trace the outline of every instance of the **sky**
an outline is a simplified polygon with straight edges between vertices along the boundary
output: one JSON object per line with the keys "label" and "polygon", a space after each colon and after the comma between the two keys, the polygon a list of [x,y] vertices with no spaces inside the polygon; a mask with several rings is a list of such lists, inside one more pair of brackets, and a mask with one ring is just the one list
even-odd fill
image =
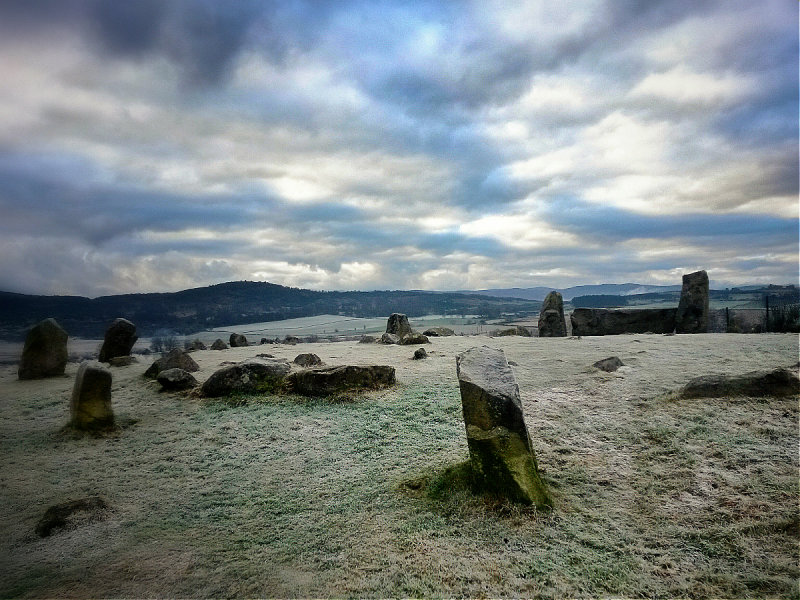
{"label": "sky", "polygon": [[27,293],[97,295],[178,290],[239,279],[326,290],[417,289],[446,290],[612,283],[679,284],[682,274],[706,268],[714,288],[756,283],[798,283],[798,3],[792,0],[589,0],[581,2],[352,1],[82,0],[6,0],[0,6],[0,290]]}

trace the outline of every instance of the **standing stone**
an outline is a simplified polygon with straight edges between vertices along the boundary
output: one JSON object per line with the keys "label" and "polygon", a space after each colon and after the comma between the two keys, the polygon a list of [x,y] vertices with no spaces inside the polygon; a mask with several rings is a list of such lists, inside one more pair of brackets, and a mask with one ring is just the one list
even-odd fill
{"label": "standing stone", "polygon": [[541,309],[538,323],[539,337],[566,337],[567,333],[563,307],[563,299],[561,294],[556,291],[551,291],[544,300]]}
{"label": "standing stone", "polygon": [[411,333],[412,331],[410,324],[406,315],[399,313],[392,313],[388,319],[387,324],[386,333],[393,334],[401,338],[406,335]]}
{"label": "standing stone", "polygon": [[82,363],[77,372],[70,405],[71,425],[77,429],[86,430],[98,430],[113,427],[114,419],[111,403],[111,390],[112,376],[110,371],[98,362],[88,361]]}
{"label": "standing stone", "polygon": [[677,333],[704,333],[708,332],[709,314],[709,283],[708,276],[705,270],[684,275],[682,281],[682,288],[676,318],[675,328]]}
{"label": "standing stone", "polygon": [[99,359],[100,362],[106,362],[113,357],[130,355],[131,350],[138,338],[136,335],[136,326],[131,322],[123,318],[117,318],[109,327],[105,334],[104,342],[100,350]]}
{"label": "standing stone", "polygon": [[230,347],[244,347],[248,346],[248,342],[246,337],[242,334],[236,333],[232,333],[230,336]]}
{"label": "standing stone", "polygon": [[36,379],[63,375],[68,358],[67,349],[68,335],[53,318],[48,318],[35,325],[27,335],[20,360],[18,371],[18,376],[20,380]]}
{"label": "standing stone", "polygon": [[548,508],[552,503],[547,488],[539,476],[535,457],[524,420],[518,385],[502,350],[482,346],[476,347],[457,355],[457,370],[474,482],[479,487],[513,500]]}

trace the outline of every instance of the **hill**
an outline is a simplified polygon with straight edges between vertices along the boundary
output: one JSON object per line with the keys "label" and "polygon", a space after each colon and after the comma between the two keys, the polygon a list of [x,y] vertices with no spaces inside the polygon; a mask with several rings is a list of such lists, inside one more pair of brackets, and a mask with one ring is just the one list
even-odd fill
{"label": "hill", "polygon": [[412,316],[431,314],[476,314],[489,319],[507,313],[524,316],[537,312],[541,302],[515,298],[495,298],[487,295],[412,291],[328,292],[287,287],[265,282],[239,281],[169,293],[127,294],[90,298],[74,296],[44,296],[0,292],[0,338],[9,341],[21,340],[32,325],[46,317],[55,317],[72,336],[101,338],[109,322],[118,317],[124,317],[136,323],[140,335],[149,335],[160,329],[169,329],[179,333],[188,333],[209,328],[246,323],[272,321],[325,314],[365,317],[385,316],[393,312],[402,312]]}
{"label": "hill", "polygon": [[661,293],[681,290],[681,285],[658,286],[633,283],[624,283],[622,284],[605,284],[583,285],[564,288],[541,287],[519,288],[499,288],[471,291],[463,290],[458,293],[471,294],[477,294],[502,298],[516,298],[542,301],[550,291],[557,291],[561,293],[564,300],[568,301],[577,296],[596,295],[611,295],[624,296],[651,293]]}

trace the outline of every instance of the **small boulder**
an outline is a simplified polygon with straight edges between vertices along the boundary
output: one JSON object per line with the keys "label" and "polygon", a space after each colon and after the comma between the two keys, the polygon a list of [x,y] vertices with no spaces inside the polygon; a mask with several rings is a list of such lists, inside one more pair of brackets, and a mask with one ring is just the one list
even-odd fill
{"label": "small boulder", "polygon": [[303,367],[310,367],[315,366],[322,365],[322,361],[318,355],[311,353],[304,353],[299,355],[294,359],[294,363]]}
{"label": "small boulder", "polygon": [[67,345],[68,335],[55,319],[49,318],[40,322],[31,329],[27,335],[21,356],[18,371],[18,376],[20,380],[38,379],[63,375],[68,358]]}
{"label": "small boulder", "polygon": [[40,537],[47,537],[56,531],[73,529],[79,526],[104,519],[109,511],[109,506],[101,496],[92,496],[66,502],[49,507],[37,524],[35,530]]}
{"label": "small boulder", "polygon": [[283,343],[285,344],[292,345],[296,345],[296,344],[301,342],[301,339],[295,336],[289,335],[288,335],[284,338]]}
{"label": "small boulder", "polygon": [[144,376],[152,378],[155,378],[164,370],[176,368],[189,372],[195,372],[199,370],[199,366],[189,354],[180,349],[176,348],[157,360],[145,371]]}
{"label": "small boulder", "polygon": [[563,307],[563,299],[561,294],[556,291],[551,291],[545,298],[541,306],[538,324],[539,337],[566,337],[567,333]]}
{"label": "small boulder", "polygon": [[414,352],[413,359],[416,360],[424,359],[428,357],[426,350],[423,348],[419,348]]}
{"label": "small boulder", "polygon": [[262,337],[260,341],[260,345],[264,345],[268,343],[267,338],[263,337]]}
{"label": "small boulder", "polygon": [[423,334],[415,332],[411,332],[400,338],[399,344],[404,345],[413,345],[430,343],[429,339]]}
{"label": "small boulder", "polygon": [[684,398],[710,398],[743,396],[756,397],[781,397],[792,396],[800,394],[800,379],[796,370],[780,368],[767,372],[751,372],[738,376],[725,376],[717,375],[703,376],[692,379],[681,389],[680,396]]}
{"label": "small boulder", "polygon": [[169,368],[158,373],[157,380],[161,385],[163,390],[168,391],[179,391],[189,389],[195,387],[198,382],[189,372],[179,368]]}
{"label": "small boulder", "polygon": [[70,407],[71,419],[70,426],[82,430],[99,430],[112,428],[114,424],[114,416],[111,404],[111,392],[112,376],[110,371],[98,362],[87,361],[82,363],[78,369],[74,384]]}
{"label": "small boulder", "polygon": [[410,324],[406,315],[399,313],[392,313],[388,319],[387,324],[386,333],[393,334],[401,338],[405,335],[411,333],[412,330]]}
{"label": "small boulder", "polygon": [[369,335],[363,335],[360,339],[358,343],[366,344],[367,343],[375,343],[377,339],[373,336]]}
{"label": "small boulder", "polygon": [[188,344],[187,351],[198,351],[207,350],[206,346],[200,339],[196,339]]}
{"label": "small boulder", "polygon": [[455,335],[454,330],[446,327],[439,326],[437,327],[432,327],[425,330],[423,334],[429,337],[440,337],[451,336]]}
{"label": "small boulder", "polygon": [[223,368],[215,372],[202,386],[202,394],[207,397],[215,397],[226,396],[237,393],[242,394],[250,394],[262,392],[270,393],[278,390],[282,387],[285,377],[290,371],[289,363],[281,360],[259,359],[250,359]]}
{"label": "small boulder", "polygon": [[380,339],[380,343],[385,344],[398,344],[400,340],[399,336],[389,333],[383,333]]}
{"label": "small boulder", "polygon": [[539,475],[535,457],[524,419],[518,386],[503,351],[482,345],[457,355],[457,371],[474,484],[479,488],[512,500],[548,508],[552,503],[548,490]]}
{"label": "small boulder", "polygon": [[514,328],[508,328],[492,332],[492,336],[496,337],[515,336],[519,334],[515,326]]}
{"label": "small boulder", "polygon": [[130,355],[131,350],[138,338],[136,335],[136,326],[128,320],[123,318],[116,318],[106,331],[103,344],[99,354],[99,362],[108,362],[111,357]]}
{"label": "small boulder", "polygon": [[617,356],[613,356],[608,358],[597,361],[592,366],[600,370],[607,372],[612,372],[616,371],[620,367],[625,365]]}
{"label": "small boulder", "polygon": [[231,333],[229,341],[231,348],[238,347],[244,347],[248,346],[248,342],[246,337],[242,334],[236,333]]}
{"label": "small boulder", "polygon": [[368,366],[354,366],[350,365],[304,370],[291,374],[288,379],[293,390],[297,393],[308,396],[329,396],[341,393],[367,389],[377,389],[395,384],[395,367],[378,365]]}
{"label": "small boulder", "polygon": [[127,356],[119,356],[113,357],[108,360],[109,365],[113,367],[122,367],[129,366],[138,362],[138,360],[134,357],[129,355]]}
{"label": "small boulder", "polygon": [[228,349],[228,345],[221,339],[218,338],[212,343],[211,348],[213,350],[224,350]]}

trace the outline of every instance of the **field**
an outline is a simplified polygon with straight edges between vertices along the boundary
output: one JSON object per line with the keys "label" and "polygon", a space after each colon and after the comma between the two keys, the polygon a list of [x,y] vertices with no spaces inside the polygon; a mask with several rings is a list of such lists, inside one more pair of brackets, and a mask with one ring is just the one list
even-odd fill
{"label": "field", "polygon": [[[427,597],[799,597],[798,398],[680,400],[673,392],[694,376],[787,366],[799,360],[796,334],[710,334],[692,336],[630,335],[575,339],[465,336],[432,339],[427,360],[411,361],[414,347],[347,342],[257,346],[194,353],[202,382],[224,361],[237,361],[265,351],[292,360],[299,352],[315,352],[328,364],[391,364],[397,368],[397,386],[343,401],[285,396],[238,397],[232,402],[159,392],[157,384],[141,377],[149,361],[114,370],[113,401],[121,430],[103,437],[83,437],[64,431],[76,363],[68,364],[66,378],[18,382],[14,366],[0,367],[0,492],[0,597],[422,596]],[[472,494],[460,479],[458,465],[468,458],[455,367],[455,354],[482,343],[503,349],[513,363],[538,463],[555,497],[555,510],[545,513]],[[112,508],[100,519],[41,539],[33,531],[48,506],[92,494],[101,494]],[[611,375],[591,368],[593,361],[617,354],[626,366]]]}

